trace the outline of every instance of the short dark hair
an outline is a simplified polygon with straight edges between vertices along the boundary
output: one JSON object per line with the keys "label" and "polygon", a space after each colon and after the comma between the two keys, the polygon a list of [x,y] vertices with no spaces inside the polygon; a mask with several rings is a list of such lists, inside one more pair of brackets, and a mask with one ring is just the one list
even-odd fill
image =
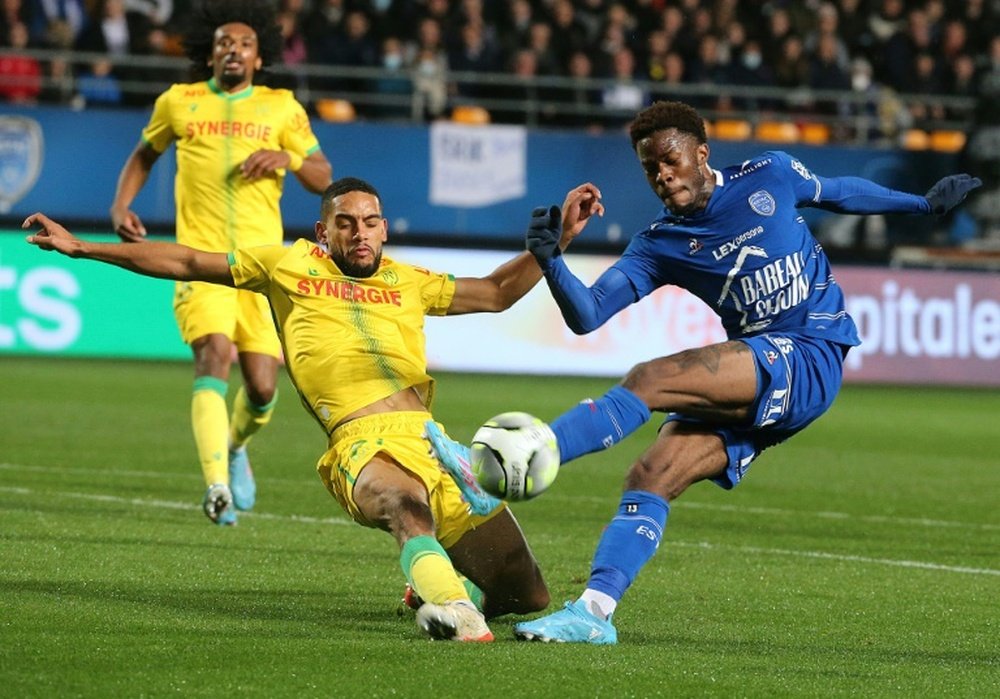
{"label": "short dark hair", "polygon": [[630,125],[629,133],[633,149],[637,146],[639,141],[658,131],[672,129],[695,136],[699,144],[707,143],[707,138],[704,119],[695,109],[686,103],[673,101],[657,101],[639,112]]}
{"label": "short dark hair", "polygon": [[258,42],[258,54],[261,59],[262,70],[280,58],[282,46],[281,30],[278,24],[274,4],[268,0],[201,0],[192,7],[184,34],[183,44],[186,54],[191,61],[190,72],[193,79],[204,80],[212,77],[212,68],[205,63],[212,55],[215,31],[222,25],[237,22],[248,25],[256,33]]}
{"label": "short dark hair", "polygon": [[378,199],[381,207],[382,199],[375,187],[366,181],[355,177],[344,177],[335,180],[327,187],[322,196],[321,205],[321,218],[325,219],[332,207],[332,200],[337,197],[350,192],[358,191],[369,194]]}

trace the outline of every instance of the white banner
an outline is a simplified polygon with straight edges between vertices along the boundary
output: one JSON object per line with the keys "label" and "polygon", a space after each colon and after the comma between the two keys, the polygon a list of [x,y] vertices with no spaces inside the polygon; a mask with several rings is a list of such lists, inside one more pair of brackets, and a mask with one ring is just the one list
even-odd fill
{"label": "white banner", "polygon": [[436,121],[430,128],[430,203],[436,205],[468,207],[481,207],[523,197],[526,193],[526,128],[519,126],[503,126],[467,125]]}

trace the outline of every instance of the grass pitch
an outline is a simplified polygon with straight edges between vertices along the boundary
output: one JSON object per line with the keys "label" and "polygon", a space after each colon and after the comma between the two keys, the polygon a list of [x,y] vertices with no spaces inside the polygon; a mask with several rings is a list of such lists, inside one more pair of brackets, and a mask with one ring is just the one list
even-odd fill
{"label": "grass pitch", "polygon": [[[1000,697],[1000,461],[996,431],[1000,394],[984,391],[847,387],[828,415],[790,442],[766,452],[732,493],[698,483],[673,506],[661,551],[643,571],[615,617],[621,641],[614,648],[516,643],[508,616],[491,623],[498,642],[488,645],[433,643],[420,636],[410,613],[398,609],[404,581],[391,537],[350,523],[323,488],[312,467],[325,446],[322,433],[301,409],[286,379],[274,422],[250,446],[259,486],[258,506],[230,530],[212,526],[199,509],[203,489],[189,430],[190,365],[4,358],[0,362],[0,692],[9,697],[127,696],[400,697],[919,696]],[[597,537],[616,507],[623,473],[655,432],[652,423],[624,444],[566,466],[548,494],[514,508],[549,581],[555,605],[581,591]],[[456,438],[467,440],[485,418],[518,408],[548,420],[582,397],[603,393],[610,380],[439,375],[436,415]]]}

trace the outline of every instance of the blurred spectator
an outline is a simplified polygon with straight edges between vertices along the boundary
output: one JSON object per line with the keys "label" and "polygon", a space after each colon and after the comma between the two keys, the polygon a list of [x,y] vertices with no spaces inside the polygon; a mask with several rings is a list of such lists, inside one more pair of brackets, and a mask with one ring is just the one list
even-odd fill
{"label": "blurred spectator", "polygon": [[761,42],[764,52],[765,59],[770,66],[776,67],[784,55],[783,48],[787,39],[796,33],[793,28],[788,10],[782,6],[773,6],[768,17],[766,27],[763,32]]}
{"label": "blurred spectator", "polygon": [[[461,43],[448,52],[448,63],[450,71],[459,72],[491,73],[499,71],[501,66],[499,51],[485,38],[482,23],[473,21],[464,25],[461,30]],[[477,81],[459,81],[455,92],[460,96],[472,99],[480,98],[483,93],[488,91],[488,87]]]}
{"label": "blurred spectator", "polygon": [[568,86],[555,88],[550,91],[554,102],[554,110],[546,110],[544,123],[548,125],[591,130],[600,129],[600,120],[593,112],[600,104],[600,92],[592,86],[590,81],[594,78],[592,63],[587,53],[579,50],[571,55],[567,69],[568,76],[572,81]]}
{"label": "blurred spectator", "polygon": [[447,56],[442,43],[441,29],[438,21],[430,17],[424,17],[418,24],[416,41],[410,50],[413,73],[414,105],[414,117],[423,120],[433,120],[443,116],[447,105],[448,93],[448,65]]}
{"label": "blurred spectator", "polygon": [[910,110],[914,118],[920,120],[942,120],[945,116],[945,110],[941,102],[932,98],[941,95],[944,91],[944,77],[934,57],[929,53],[922,52],[917,54],[914,58],[906,90],[911,95],[925,95],[928,99],[911,103]]}
{"label": "blurred spectator", "polygon": [[849,55],[853,58],[861,57],[869,59],[875,47],[876,42],[870,28],[866,9],[866,5],[871,4],[860,0],[840,0],[836,3],[838,19],[837,30],[838,34],[845,43]]}
{"label": "blurred spectator", "polygon": [[309,62],[308,50],[304,34],[301,28],[302,14],[304,7],[302,0],[283,0],[276,15],[277,22],[280,28],[282,46],[281,51],[281,62],[285,70],[281,75],[270,74],[268,84],[273,87],[279,87],[295,91],[308,88],[309,79],[299,67]]}
{"label": "blurred spectator", "polygon": [[527,47],[535,53],[538,75],[557,75],[562,74],[562,65],[556,52],[552,45],[552,29],[550,25],[542,21],[532,22],[530,29]]}
{"label": "blurred spectator", "polygon": [[3,42],[12,49],[12,53],[0,57],[0,98],[7,102],[23,104],[36,102],[42,90],[42,67],[39,61],[26,55],[19,55],[16,51],[27,48],[29,40],[29,30],[23,22],[15,22],[10,25]]}
{"label": "blurred spectator", "polygon": [[877,11],[869,15],[868,22],[868,28],[875,44],[881,47],[885,45],[893,35],[902,30],[905,25],[905,6],[903,0],[881,0]]}
{"label": "blurred spectator", "polygon": [[150,25],[154,27],[163,27],[167,25],[172,18],[174,10],[174,4],[173,0],[125,0],[125,8],[127,12],[135,12],[141,14],[146,17]]}
{"label": "blurred spectator", "polygon": [[494,122],[507,124],[533,123],[532,112],[539,107],[539,94],[533,80],[537,75],[537,59],[535,53],[526,47],[515,53],[510,66],[512,82],[494,86],[490,91],[493,98],[505,101],[507,103],[490,110]]}
{"label": "blurred spectator", "polygon": [[919,9],[914,9],[907,14],[905,27],[897,31],[884,46],[882,72],[876,67],[876,74],[881,81],[902,92],[906,91],[911,81],[913,68],[916,56],[920,53],[932,53],[933,49],[930,25],[926,13]]}
{"label": "blurred spectator", "polygon": [[315,0],[305,22],[304,31],[310,63],[327,64],[333,63],[338,43],[343,34],[343,25],[347,12],[345,0]]}
{"label": "blurred spectator", "polygon": [[73,46],[87,25],[88,17],[83,0],[28,0],[28,7],[30,43],[43,47],[68,49]]}
{"label": "blurred spectator", "polygon": [[812,55],[817,55],[820,42],[825,36],[829,42],[834,43],[836,61],[842,70],[847,70],[850,60],[850,54],[844,41],[838,33],[839,17],[836,7],[830,2],[824,2],[817,8],[816,27],[804,36],[804,45],[806,53]]}
{"label": "blurred spectator", "polygon": [[684,86],[685,76],[685,63],[683,58],[677,51],[670,51],[662,58],[662,78],[653,89],[651,100],[678,100],[679,91],[673,88]]}
{"label": "blurred spectator", "polygon": [[511,57],[518,49],[528,46],[530,30],[534,20],[534,12],[530,0],[506,0],[504,10],[500,14],[498,35],[500,39],[502,55]]}
{"label": "blurred spectator", "polygon": [[9,37],[9,31],[16,24],[24,24],[26,29],[28,28],[28,11],[24,4],[23,0],[0,0],[0,46],[12,46]]}
{"label": "blurred spectator", "polygon": [[603,89],[601,95],[601,103],[607,113],[602,123],[608,128],[622,128],[631,121],[637,111],[649,104],[650,98],[645,88],[635,81],[635,61],[633,51],[627,47],[623,47],[613,57],[613,83]]}
{"label": "blurred spectator", "polygon": [[[776,82],[772,69],[764,63],[762,49],[756,40],[751,39],[746,41],[737,55],[733,57],[727,69],[727,79],[731,84],[748,87],[759,88],[769,88],[775,86]],[[744,109],[753,111],[772,110],[777,106],[772,99],[753,96],[736,99],[733,105],[739,109]]]}
{"label": "blurred spectator", "polygon": [[572,0],[554,0],[551,7],[552,45],[561,65],[565,65],[568,61],[570,55],[575,51],[588,49],[587,28],[576,16],[575,10]]}
{"label": "blurred spectator", "polygon": [[665,31],[661,29],[654,29],[648,33],[644,52],[641,56],[641,69],[637,72],[641,78],[647,80],[660,81],[664,80],[664,60],[671,47],[670,39]]}
{"label": "blurred spectator", "polygon": [[[90,95],[84,93],[83,87],[78,90],[88,103],[115,104],[123,102],[122,81],[138,86],[147,85],[151,76],[148,69],[138,67],[127,60],[128,55],[144,55],[149,53],[149,35],[151,26],[147,16],[137,12],[126,12],[124,0],[99,0],[96,7],[96,14],[78,39],[76,48],[81,51],[107,54],[112,60],[95,62],[82,77],[88,80]],[[141,105],[151,103],[157,94],[152,88],[148,94],[130,88],[127,93],[129,105]]]}
{"label": "blurred spectator", "polygon": [[122,91],[120,81],[114,74],[112,61],[106,59],[102,59],[93,62],[89,67],[77,80],[77,90],[85,106],[112,106],[119,105],[122,101]]}
{"label": "blurred spectator", "polygon": [[[811,57],[809,85],[813,90],[849,90],[851,86],[848,72],[839,64],[838,45],[834,36],[826,34],[819,37],[815,54]],[[841,114],[847,111],[846,105],[838,104],[836,100],[821,99],[816,101],[816,109],[820,112],[826,114]]]}
{"label": "blurred spectator", "polygon": [[809,60],[805,53],[803,43],[800,37],[794,33],[786,37],[781,47],[781,55],[775,66],[774,72],[776,84],[781,87],[792,89],[805,87],[809,86],[810,68]]}
{"label": "blurred spectator", "polygon": [[696,97],[691,100],[691,104],[700,109],[712,110],[725,106],[725,98],[718,86],[726,84],[726,67],[720,59],[719,48],[719,42],[713,34],[707,34],[701,39],[696,56],[688,62],[688,83],[702,86],[708,89],[708,95],[704,97]]}
{"label": "blurred spectator", "polygon": [[148,17],[142,13],[127,11],[125,0],[98,0],[94,17],[80,35],[76,43],[76,50],[89,52],[104,53],[115,58],[122,58],[131,54],[146,54],[149,48],[148,38],[151,27]]}
{"label": "blurred spectator", "polygon": [[384,102],[380,101],[371,111],[373,117],[388,119],[402,119],[410,117],[412,108],[410,96],[412,89],[410,77],[410,69],[405,60],[403,43],[396,36],[389,36],[382,41],[382,69],[387,73],[374,82],[374,92],[387,98]]}

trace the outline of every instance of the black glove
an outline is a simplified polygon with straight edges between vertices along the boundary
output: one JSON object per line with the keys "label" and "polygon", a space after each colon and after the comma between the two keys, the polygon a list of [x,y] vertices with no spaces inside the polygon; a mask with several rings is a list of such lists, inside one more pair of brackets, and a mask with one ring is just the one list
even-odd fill
{"label": "black glove", "polygon": [[526,233],[526,242],[527,248],[543,268],[549,261],[560,254],[559,242],[561,235],[561,214],[559,206],[537,207],[533,209],[531,221]]}
{"label": "black glove", "polygon": [[946,176],[940,180],[929,190],[925,196],[929,203],[933,213],[939,216],[943,215],[962,202],[970,191],[982,185],[982,181],[978,178],[965,174]]}

